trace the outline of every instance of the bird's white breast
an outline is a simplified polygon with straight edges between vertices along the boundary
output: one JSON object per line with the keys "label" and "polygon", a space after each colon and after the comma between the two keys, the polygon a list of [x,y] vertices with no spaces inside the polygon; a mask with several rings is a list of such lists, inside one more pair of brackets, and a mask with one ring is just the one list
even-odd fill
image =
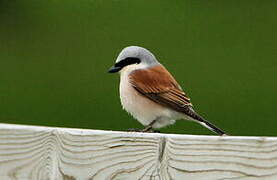
{"label": "bird's white breast", "polygon": [[142,95],[136,90],[134,88],[129,81],[128,74],[130,73],[123,73],[125,72],[121,73],[120,84],[120,97],[121,103],[124,109],[128,112],[141,123],[146,126],[150,124],[153,120],[158,119],[157,123],[156,123],[152,126],[155,128],[159,128],[175,122],[174,116],[176,115],[176,112],[175,112],[156,103],[146,97]]}

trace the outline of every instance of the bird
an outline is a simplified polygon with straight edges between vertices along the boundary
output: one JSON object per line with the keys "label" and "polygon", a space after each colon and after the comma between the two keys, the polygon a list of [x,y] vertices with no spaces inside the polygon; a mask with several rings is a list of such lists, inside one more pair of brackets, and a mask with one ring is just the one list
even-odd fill
{"label": "bird", "polygon": [[175,121],[181,119],[193,121],[198,123],[219,135],[227,135],[224,131],[214,125],[195,112],[190,99],[172,75],[157,59],[148,49],[137,46],[128,46],[121,51],[116,59],[115,64],[107,71],[110,73],[120,73],[120,83],[119,87],[120,99],[122,107],[143,125],[145,127],[139,132],[154,132],[154,129],[158,129],[175,123]]}

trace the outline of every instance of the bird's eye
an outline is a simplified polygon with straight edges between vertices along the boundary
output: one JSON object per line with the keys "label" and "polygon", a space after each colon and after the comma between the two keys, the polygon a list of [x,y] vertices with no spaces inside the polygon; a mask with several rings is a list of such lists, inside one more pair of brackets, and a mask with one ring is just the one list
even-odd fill
{"label": "bird's eye", "polygon": [[126,58],[122,60],[115,64],[116,67],[121,67],[122,68],[128,65],[134,64],[138,64],[142,61],[138,58],[134,57],[129,57],[127,58]]}

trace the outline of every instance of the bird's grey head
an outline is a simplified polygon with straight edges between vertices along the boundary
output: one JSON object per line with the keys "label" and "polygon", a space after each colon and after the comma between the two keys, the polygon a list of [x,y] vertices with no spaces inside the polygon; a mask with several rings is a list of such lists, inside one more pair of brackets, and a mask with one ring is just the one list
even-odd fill
{"label": "bird's grey head", "polygon": [[140,69],[150,67],[159,64],[159,63],[153,54],[148,50],[142,47],[136,46],[128,46],[121,51],[116,60],[115,65],[108,71],[112,73],[117,72],[124,68],[125,67],[132,65],[135,69]]}

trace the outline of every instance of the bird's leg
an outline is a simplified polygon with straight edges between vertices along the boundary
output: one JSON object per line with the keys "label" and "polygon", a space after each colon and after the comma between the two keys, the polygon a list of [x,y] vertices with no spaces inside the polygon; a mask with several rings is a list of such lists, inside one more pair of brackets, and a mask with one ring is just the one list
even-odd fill
{"label": "bird's leg", "polygon": [[153,124],[157,121],[158,118],[154,120],[148,125],[143,129],[139,130],[141,129],[132,128],[127,130],[130,132],[142,132],[155,133],[159,133],[161,132],[157,130],[153,130],[152,128]]}
{"label": "bird's leg", "polygon": [[152,128],[153,124],[158,120],[156,119],[154,120],[148,125],[143,129],[142,128],[141,132],[155,132]]}
{"label": "bird's leg", "polygon": [[141,132],[152,132],[152,126],[149,125],[147,126],[143,129],[142,128]]}
{"label": "bird's leg", "polygon": [[137,128],[130,128],[126,130],[129,132],[141,132],[141,130]]}

